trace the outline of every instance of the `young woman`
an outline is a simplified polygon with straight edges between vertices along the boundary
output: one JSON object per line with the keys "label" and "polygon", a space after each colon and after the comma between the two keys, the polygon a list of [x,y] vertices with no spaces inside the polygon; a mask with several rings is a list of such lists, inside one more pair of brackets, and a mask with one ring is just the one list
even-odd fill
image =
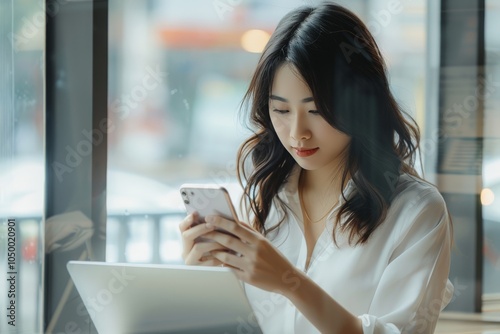
{"label": "young woman", "polygon": [[[192,226],[198,219],[196,214],[188,216],[180,225],[184,245],[183,258],[188,265],[230,266],[245,285],[256,319],[265,333],[433,333],[440,310],[450,301],[452,287],[448,280],[450,260],[451,224],[444,201],[435,187],[421,179],[413,167],[420,134],[410,117],[406,118],[390,92],[383,59],[373,38],[363,23],[351,12],[337,5],[326,2],[316,7],[303,7],[293,10],[281,20],[262,54],[245,98],[250,104],[250,119],[255,132],[240,148],[238,159],[240,181],[244,184],[244,222],[237,223],[218,217],[207,217],[205,224]],[[216,227],[232,232],[236,237],[216,231]],[[200,235],[215,242],[195,242]]]}

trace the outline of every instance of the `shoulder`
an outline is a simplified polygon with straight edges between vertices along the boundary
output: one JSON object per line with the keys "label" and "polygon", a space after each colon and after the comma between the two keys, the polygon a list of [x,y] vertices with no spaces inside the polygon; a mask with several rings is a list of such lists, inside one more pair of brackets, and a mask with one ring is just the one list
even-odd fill
{"label": "shoulder", "polygon": [[383,225],[392,232],[389,232],[398,239],[405,237],[409,233],[416,236],[422,236],[426,235],[436,228],[448,230],[450,221],[446,204],[442,196],[436,187],[429,182],[407,174],[402,174],[396,187],[393,200],[389,208],[386,219]]}
{"label": "shoulder", "polygon": [[432,184],[420,178],[407,174],[401,174],[395,190],[393,200],[390,207],[396,206],[408,210],[432,209],[441,212],[446,209],[446,204],[438,189]]}
{"label": "shoulder", "polygon": [[384,223],[379,227],[378,234],[382,241],[389,246],[391,250],[391,259],[395,258],[416,245],[425,246],[428,252],[437,252],[441,249],[447,248],[451,245],[452,235],[452,229],[451,220],[444,199],[436,187],[430,183],[426,181],[410,175],[404,174],[401,175],[395,192],[395,196],[390,206]]}

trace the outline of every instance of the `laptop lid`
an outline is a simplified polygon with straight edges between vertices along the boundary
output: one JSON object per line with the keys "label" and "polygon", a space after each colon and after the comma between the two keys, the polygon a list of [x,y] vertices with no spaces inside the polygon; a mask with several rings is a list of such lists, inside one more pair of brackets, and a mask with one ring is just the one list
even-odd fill
{"label": "laptop lid", "polygon": [[66,266],[97,330],[101,334],[148,333],[262,333],[244,292],[242,284],[229,268],[198,266],[129,264],[82,261],[70,261]]}

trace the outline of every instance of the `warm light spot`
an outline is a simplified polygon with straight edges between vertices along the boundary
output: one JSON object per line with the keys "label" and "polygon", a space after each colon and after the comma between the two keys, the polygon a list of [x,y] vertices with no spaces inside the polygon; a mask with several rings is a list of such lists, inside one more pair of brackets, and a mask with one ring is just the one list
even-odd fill
{"label": "warm light spot", "polygon": [[241,45],[244,50],[249,52],[256,53],[260,53],[262,52],[270,37],[270,34],[262,30],[248,30],[242,35],[241,40]]}
{"label": "warm light spot", "polygon": [[491,205],[494,201],[495,196],[492,190],[488,188],[484,188],[481,192],[481,194],[480,196],[482,205],[485,206]]}

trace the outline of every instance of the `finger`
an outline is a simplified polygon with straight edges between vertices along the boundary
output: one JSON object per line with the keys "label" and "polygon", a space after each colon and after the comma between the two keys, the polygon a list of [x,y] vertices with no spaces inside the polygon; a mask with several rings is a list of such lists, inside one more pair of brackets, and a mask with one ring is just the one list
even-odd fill
{"label": "finger", "polygon": [[213,257],[208,258],[204,259],[197,264],[199,265],[205,266],[220,267],[224,265],[221,261]]}
{"label": "finger", "polygon": [[193,246],[192,253],[194,254],[198,254],[200,259],[204,254],[209,254],[214,251],[228,251],[230,250],[220,243],[211,241],[212,242],[203,242],[197,243]]}
{"label": "finger", "polygon": [[207,224],[199,224],[195,226],[194,226],[183,232],[182,233],[182,238],[185,240],[194,240],[199,237],[204,235],[205,234],[214,230],[214,226],[207,226]]}
{"label": "finger", "polygon": [[254,231],[255,229],[248,224],[244,222],[241,222],[240,220],[239,224],[244,227],[246,227],[246,228],[251,230]]}
{"label": "finger", "polygon": [[245,228],[249,231],[253,233],[257,233],[260,234],[256,229],[246,223],[242,222],[240,222],[240,225],[244,228]]}
{"label": "finger", "polygon": [[214,261],[216,261],[222,264],[218,265],[221,267],[232,269],[236,271],[237,272],[242,272],[242,270],[236,267],[230,265],[226,263],[222,263],[222,262],[215,258],[214,257]]}
{"label": "finger", "polygon": [[179,225],[179,229],[182,233],[183,232],[189,229],[193,224],[194,223],[198,222],[199,218],[199,216],[197,212],[193,212],[185,217],[185,218]]}
{"label": "finger", "polygon": [[234,254],[229,252],[219,251],[212,251],[211,253],[214,258],[218,260],[226,266],[227,266],[240,271],[243,271],[243,262],[242,258]]}
{"label": "finger", "polygon": [[214,227],[207,228],[205,224],[200,224],[195,226],[188,229],[181,233],[183,250],[182,257],[185,261],[187,256],[191,251],[194,244],[200,241],[201,236],[208,232],[212,231]]}
{"label": "finger", "polygon": [[209,253],[199,258],[195,258],[195,256],[193,255],[189,255],[186,259],[185,264],[188,265],[196,265],[217,266],[223,266],[223,263],[214,257]]}
{"label": "finger", "polygon": [[248,245],[236,237],[232,236],[220,231],[216,231],[210,232],[204,235],[205,238],[212,240],[223,246],[226,250],[227,249],[231,250],[237,253],[244,254],[248,252]]}
{"label": "finger", "polygon": [[241,226],[240,224],[230,220],[228,220],[220,216],[211,216],[213,215],[205,217],[207,226],[214,226],[225,230],[233,234],[239,238],[243,241],[250,242],[255,239],[255,232]]}
{"label": "finger", "polygon": [[202,261],[206,258],[212,258],[211,251],[228,251],[224,246],[215,242],[201,242],[195,244],[192,248],[187,254],[185,258],[186,264],[196,264]]}

